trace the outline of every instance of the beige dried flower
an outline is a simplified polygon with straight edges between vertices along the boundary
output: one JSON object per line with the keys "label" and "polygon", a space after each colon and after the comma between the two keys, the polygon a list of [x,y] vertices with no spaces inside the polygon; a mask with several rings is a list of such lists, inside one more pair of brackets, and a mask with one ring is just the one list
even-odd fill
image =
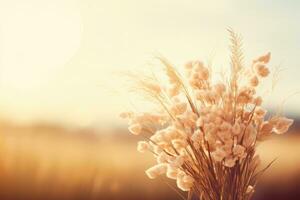
{"label": "beige dried flower", "polygon": [[268,63],[269,62],[271,57],[271,53],[269,52],[265,55],[261,56],[253,61],[255,62],[259,62]]}
{"label": "beige dried flower", "polygon": [[250,86],[254,87],[258,86],[259,82],[258,77],[254,75],[253,75],[249,81],[250,85]]}
{"label": "beige dried flower", "polygon": [[168,165],[166,176],[171,179],[172,179],[176,180],[179,172],[179,169],[175,167],[173,167],[170,165]]}
{"label": "beige dried flower", "polygon": [[275,118],[274,118],[270,120],[273,125],[274,123],[274,132],[278,134],[281,134],[286,132],[292,124],[293,122],[293,120],[291,119],[289,119],[285,117],[277,117]]}
{"label": "beige dried flower", "polygon": [[147,176],[152,179],[164,174],[169,178],[175,180],[179,189],[189,192],[189,197],[193,195],[204,200],[224,199],[231,200],[247,200],[251,198],[261,172],[259,170],[260,160],[255,151],[257,143],[265,140],[274,133],[279,134],[285,133],[294,121],[281,116],[265,117],[267,112],[262,106],[263,98],[256,95],[256,87],[263,83],[263,78],[268,76],[270,71],[267,65],[270,61],[271,53],[267,54],[255,59],[250,67],[246,68],[241,48],[241,41],[240,36],[229,29],[231,44],[231,74],[227,77],[223,77],[225,81],[216,83],[211,80],[213,75],[205,63],[197,60],[186,63],[185,68],[187,72],[187,80],[185,80],[165,58],[159,58],[163,65],[168,81],[167,85],[162,86],[153,78],[141,78],[137,87],[159,104],[160,113],[147,113],[137,114],[130,112],[121,113],[121,117],[129,120],[129,131],[136,135],[141,135],[150,140],[138,142],[138,151],[143,152],[147,151],[152,152],[158,164],[146,170]]}
{"label": "beige dried flower", "polygon": [[135,135],[139,135],[141,133],[142,127],[140,124],[133,124],[128,127],[130,128],[128,128],[131,133]]}
{"label": "beige dried flower", "polygon": [[152,179],[156,178],[160,175],[165,174],[167,170],[167,164],[158,164],[150,168],[145,172],[150,179]]}
{"label": "beige dried flower", "polygon": [[144,141],[139,141],[137,147],[137,151],[141,152],[142,153],[143,153],[149,150],[150,148],[150,146],[148,142]]}
{"label": "beige dried flower", "polygon": [[269,75],[270,71],[269,70],[264,63],[255,63],[254,65],[254,69],[258,76],[259,75],[261,77],[265,77]]}

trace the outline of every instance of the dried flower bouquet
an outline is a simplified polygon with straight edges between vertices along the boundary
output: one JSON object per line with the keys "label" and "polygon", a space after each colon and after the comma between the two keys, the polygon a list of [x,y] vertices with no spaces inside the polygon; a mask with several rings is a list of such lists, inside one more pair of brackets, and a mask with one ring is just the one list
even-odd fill
{"label": "dried flower bouquet", "polygon": [[266,117],[267,111],[261,107],[263,99],[256,95],[256,88],[270,72],[267,66],[270,60],[270,52],[252,61],[251,67],[245,68],[243,62],[243,55],[241,49],[241,38],[231,30],[229,30],[231,43],[230,47],[231,53],[230,74],[221,82],[213,83],[210,68],[200,61],[188,62],[185,66],[187,74],[187,82],[166,59],[159,57],[168,78],[168,85],[163,85],[153,77],[143,77],[138,79],[136,86],[161,107],[158,113],[142,113],[124,112],[120,116],[129,120],[129,130],[132,134],[144,136],[145,140],[138,142],[137,148],[139,152],[151,152],[157,160],[157,164],[146,171],[147,176],[152,179],[165,174],[168,178],[176,180],[178,188],[184,191],[188,191],[188,200],[193,196],[202,200],[242,200],[251,199],[259,177],[269,165],[262,169],[258,167],[260,163],[259,157],[255,152],[257,144],[265,140],[272,134],[281,134],[287,131],[293,120],[277,115]]}

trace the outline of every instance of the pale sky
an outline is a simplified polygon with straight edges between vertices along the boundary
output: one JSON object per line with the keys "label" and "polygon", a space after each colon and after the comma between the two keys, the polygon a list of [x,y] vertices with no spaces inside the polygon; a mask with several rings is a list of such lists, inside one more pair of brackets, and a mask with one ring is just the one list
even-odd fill
{"label": "pale sky", "polygon": [[[191,59],[198,59],[207,60],[214,51],[214,61],[216,65],[225,67],[228,63],[228,36],[225,28],[231,27],[243,35],[246,60],[250,62],[254,58],[269,51],[273,52],[271,65],[280,66],[285,69],[282,73],[282,78],[276,91],[277,95],[269,102],[271,107],[278,105],[285,97],[294,92],[300,91],[300,61],[299,57],[300,47],[300,28],[299,24],[300,16],[300,1],[268,0],[264,1],[256,0],[247,1],[229,0],[214,0],[209,1],[199,0],[112,0],[108,1],[100,0],[9,0],[0,0],[0,112],[2,116],[22,122],[31,122],[37,120],[59,121],[84,126],[90,125],[119,124],[118,113],[127,108],[128,102],[127,96],[116,94],[112,91],[120,89],[121,82],[116,73],[124,71],[145,68],[152,55],[158,52],[162,54],[178,66]],[[286,110],[300,115],[299,95],[289,99],[285,106]]]}

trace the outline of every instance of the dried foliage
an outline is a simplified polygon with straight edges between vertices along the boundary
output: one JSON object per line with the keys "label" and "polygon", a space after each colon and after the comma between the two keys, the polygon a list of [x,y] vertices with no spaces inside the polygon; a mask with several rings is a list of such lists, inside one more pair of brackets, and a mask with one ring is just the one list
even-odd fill
{"label": "dried foliage", "polygon": [[293,120],[279,116],[265,117],[267,111],[261,107],[263,98],[256,95],[256,88],[270,72],[267,66],[270,59],[270,52],[254,60],[249,68],[244,68],[241,37],[229,28],[231,59],[231,72],[224,82],[213,83],[211,79],[212,74],[206,65],[200,61],[191,61],[185,65],[188,81],[184,80],[169,61],[164,58],[159,57],[169,81],[167,86],[163,86],[154,78],[139,78],[137,87],[153,99],[158,101],[161,108],[159,113],[136,113],[130,112],[122,113],[121,116],[129,120],[129,131],[136,135],[141,135],[147,140],[138,142],[138,151],[143,152],[150,151],[157,160],[157,164],[146,171],[147,176],[152,179],[164,174],[169,178],[176,180],[178,188],[184,191],[188,191],[188,199],[195,197],[205,200],[242,200],[251,199],[259,177],[271,164],[259,171],[260,158],[255,152],[256,144],[268,138],[272,133],[281,134],[287,131]]}

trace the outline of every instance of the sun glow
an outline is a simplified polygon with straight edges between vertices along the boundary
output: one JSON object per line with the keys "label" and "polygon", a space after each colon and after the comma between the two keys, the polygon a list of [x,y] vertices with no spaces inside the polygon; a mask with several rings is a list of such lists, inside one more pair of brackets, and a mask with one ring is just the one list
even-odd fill
{"label": "sun glow", "polygon": [[[179,1],[144,1],[132,0],[124,1],[114,0],[110,1],[94,0],[81,1],[61,0],[48,1],[44,0],[13,0],[0,2],[0,110],[2,114],[11,118],[23,121],[42,120],[55,120],[85,125],[99,124],[99,121],[121,123],[117,119],[118,112],[128,104],[128,95],[111,95],[112,91],[119,89],[121,83],[115,73],[149,67],[149,62],[155,54],[160,53],[177,65],[183,65],[185,61],[190,59],[213,60],[213,64],[217,67],[227,67],[222,64],[227,58],[226,27],[231,26],[246,38],[245,49],[248,57],[255,57],[269,49],[277,60],[272,61],[272,65],[278,65],[282,63],[290,68],[282,74],[288,76],[291,81],[299,81],[297,76],[299,62],[294,52],[298,52],[299,48],[296,41],[297,34],[287,36],[287,32],[278,32],[278,26],[269,20],[276,16],[281,19],[280,23],[283,31],[293,29],[292,33],[299,33],[298,22],[294,16],[295,9],[290,8],[288,13],[275,3],[272,13],[265,9],[265,5],[259,2],[251,1],[246,9],[243,3],[238,3],[231,0],[219,2],[193,1],[183,3]],[[297,92],[297,84],[289,84],[288,80],[286,85],[279,86],[277,94]],[[269,24],[266,34],[259,34],[250,30],[265,29],[265,24]],[[276,106],[282,102],[282,97],[289,94],[277,96],[272,102]],[[285,108],[295,108],[297,99],[292,99]],[[257,12],[256,18],[249,17],[250,8],[255,8]],[[276,42],[284,39],[286,43]],[[269,34],[274,33],[271,40]],[[284,60],[288,56],[292,60]],[[286,90],[287,83],[290,90]],[[287,44],[289,48],[283,48]],[[293,52],[286,52],[289,49]]]}

